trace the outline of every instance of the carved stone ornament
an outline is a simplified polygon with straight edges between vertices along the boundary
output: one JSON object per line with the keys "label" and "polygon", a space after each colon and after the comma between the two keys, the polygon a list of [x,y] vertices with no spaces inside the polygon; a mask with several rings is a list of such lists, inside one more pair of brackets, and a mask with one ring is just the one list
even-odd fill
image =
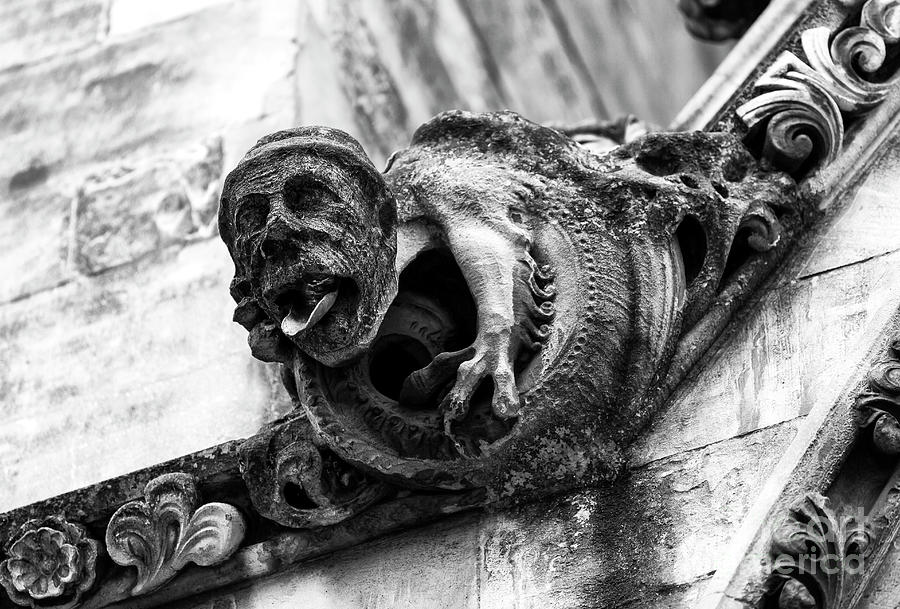
{"label": "carved stone ornament", "polygon": [[858,25],[834,33],[826,27],[811,28],[801,33],[801,44],[806,62],[790,51],[784,51],[755,84],[757,95],[737,108],[737,113],[750,130],[750,140],[761,139],[761,157],[775,167],[796,174],[806,171],[818,164],[829,164],[836,158],[843,144],[846,121],[870,110],[883,101],[896,86],[900,76],[885,63],[889,55],[889,47],[900,41],[900,2],[896,0],[868,0],[862,7]]}
{"label": "carved stone ornament", "polygon": [[285,526],[304,528],[334,524],[353,516],[387,495],[390,489],[382,482],[348,465],[339,459],[316,438],[307,419],[302,417],[272,426],[243,444],[241,448],[241,469],[254,506],[261,515]]}
{"label": "carved stone ornament", "polygon": [[238,548],[245,535],[246,526],[242,514],[231,505],[220,503],[209,503],[198,506],[199,498],[193,477],[183,472],[161,475],[147,484],[144,501],[134,501],[121,506],[110,519],[106,533],[107,551],[114,562],[122,566],[133,566],[137,568],[136,582],[131,591],[133,595],[145,594],[157,589],[175,577],[178,571],[191,562],[201,566],[215,565],[229,558]]}
{"label": "carved stone ornament", "polygon": [[[235,263],[235,319],[248,330],[251,353],[263,360],[284,363],[286,384],[299,406],[291,421],[246,445],[244,476],[260,511],[289,526],[326,524],[353,514],[380,495],[380,482],[408,492],[485,490],[485,503],[533,497],[612,479],[622,469],[622,451],[704,347],[689,330],[707,323],[711,311],[729,310],[754,281],[744,270],[776,244],[800,216],[794,182],[783,173],[762,171],[739,141],[726,133],[652,133],[598,156],[559,132],[508,113],[447,112],[418,128],[409,147],[393,155],[384,174],[377,172],[355,139],[333,128],[305,127],[275,133],[260,140],[225,180],[219,218],[220,231]],[[716,333],[708,328],[699,334],[709,342]]]}
{"label": "carved stone ornament", "polygon": [[78,605],[84,593],[90,590],[95,583],[99,545],[80,525],[71,523],[60,517],[53,516],[42,520],[31,520],[25,523],[6,545],[5,550],[7,558],[0,563],[0,582],[10,599],[17,605],[32,607],[70,608]]}
{"label": "carved stone ornament", "polygon": [[787,520],[776,529],[770,550],[772,582],[764,607],[774,609],[789,609],[794,607],[835,608],[844,607],[851,590],[848,580],[860,574],[872,546],[873,533],[865,519],[854,515],[840,516],[831,508],[827,499],[819,494],[810,494],[791,508]]}
{"label": "carved stone ornament", "polygon": [[889,350],[889,357],[882,361],[869,372],[868,381],[868,390],[860,395],[856,403],[860,417],[860,427],[870,428],[875,446],[883,453],[889,455],[900,455],[900,336],[892,341]]}

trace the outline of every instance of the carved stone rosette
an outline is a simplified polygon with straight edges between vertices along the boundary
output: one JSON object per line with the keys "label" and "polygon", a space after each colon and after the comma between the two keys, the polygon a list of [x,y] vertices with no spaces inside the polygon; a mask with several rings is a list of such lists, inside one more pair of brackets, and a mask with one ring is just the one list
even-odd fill
{"label": "carved stone rosette", "polygon": [[209,503],[200,505],[194,478],[184,472],[161,475],[147,484],[144,500],[131,502],[120,507],[110,519],[106,533],[107,551],[114,562],[122,566],[134,566],[137,570],[136,581],[131,591],[132,595],[145,594],[157,589],[176,576],[177,572],[191,562],[201,566],[212,566],[229,558],[238,548],[244,537],[246,526],[243,516],[235,507],[222,503]]}
{"label": "carved stone rosette", "polygon": [[883,101],[896,86],[900,78],[894,66],[887,66],[888,48],[900,41],[900,3],[896,0],[867,0],[861,10],[859,24],[834,33],[824,26],[802,31],[801,42],[805,61],[790,51],[784,51],[755,84],[756,95],[735,110],[750,131],[750,143],[761,140],[760,156],[773,166],[796,175],[820,164],[829,164],[836,158],[843,144],[847,121],[870,110]]}
{"label": "carved stone rosette", "polygon": [[99,543],[91,538],[83,527],[55,515],[41,520],[31,520],[25,523],[6,545],[5,550],[7,558],[0,563],[0,582],[11,600],[18,605],[30,607],[51,607],[55,609],[68,609],[78,605],[83,595],[92,588],[96,579]]}

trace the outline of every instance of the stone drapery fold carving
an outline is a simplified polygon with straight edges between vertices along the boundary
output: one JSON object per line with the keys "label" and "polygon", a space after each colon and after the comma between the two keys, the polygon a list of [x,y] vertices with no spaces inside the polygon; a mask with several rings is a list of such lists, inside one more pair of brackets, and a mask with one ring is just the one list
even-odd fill
{"label": "stone drapery fold carving", "polygon": [[[271,428],[245,449],[245,477],[259,508],[281,524],[308,526],[350,516],[379,494],[373,481],[414,492],[486,490],[485,502],[511,502],[612,479],[622,466],[621,451],[716,332],[689,333],[690,329],[730,310],[768,268],[762,256],[798,227],[802,215],[791,178],[778,172],[763,172],[736,138],[722,133],[651,133],[599,156],[560,133],[509,113],[445,112],[418,129],[409,148],[394,154],[382,176],[351,137],[334,129],[308,127],[279,132],[260,140],[226,179],[219,218],[220,231],[235,262],[235,320],[248,329],[251,352],[262,360],[281,362],[300,417],[309,417],[309,432]],[[338,500],[322,492],[323,470],[360,472]],[[308,489],[291,506],[284,489]],[[267,471],[271,481],[248,472]]]}
{"label": "stone drapery fold carving", "polygon": [[875,107],[897,86],[900,75],[896,74],[896,65],[886,66],[888,46],[900,41],[900,4],[895,0],[868,0],[862,8],[859,25],[847,28],[835,34],[825,27],[812,28],[802,32],[800,40],[806,62],[790,51],[784,51],[754,85],[757,95],[737,108],[736,112],[751,132],[749,141],[762,140],[760,155],[773,166],[796,175],[809,170],[816,165],[832,163],[842,147],[847,121]]}
{"label": "stone drapery fold carving", "polygon": [[30,607],[44,607],[56,609],[68,609],[78,605],[83,595],[92,588],[96,579],[99,543],[90,537],[83,527],[55,515],[41,520],[31,520],[25,523],[6,545],[5,551],[8,558],[0,564],[0,582],[11,600],[18,605]]}
{"label": "stone drapery fold carving", "polygon": [[199,505],[199,497],[193,477],[183,472],[161,475],[147,484],[144,500],[130,502],[120,507],[110,519],[106,533],[107,551],[114,562],[122,566],[134,566],[137,570],[136,581],[131,591],[133,595],[146,594],[164,585],[189,563],[205,566],[215,565],[227,559],[237,550],[244,537],[246,525],[240,512],[232,506],[224,503],[210,503]]}

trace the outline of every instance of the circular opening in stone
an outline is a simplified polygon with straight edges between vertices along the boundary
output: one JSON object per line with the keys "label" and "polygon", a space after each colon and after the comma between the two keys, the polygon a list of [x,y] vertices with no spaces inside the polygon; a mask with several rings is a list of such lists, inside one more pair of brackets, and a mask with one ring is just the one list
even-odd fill
{"label": "circular opening in stone", "polygon": [[432,359],[430,353],[422,343],[412,337],[398,334],[390,334],[379,338],[373,346],[369,369],[369,373],[372,384],[382,395],[394,400],[398,399],[405,379],[413,372],[426,366]]}

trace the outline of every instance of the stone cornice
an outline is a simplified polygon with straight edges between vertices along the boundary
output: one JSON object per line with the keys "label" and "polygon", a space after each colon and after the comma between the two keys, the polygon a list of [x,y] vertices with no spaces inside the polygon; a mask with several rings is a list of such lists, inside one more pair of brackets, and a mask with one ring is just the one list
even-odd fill
{"label": "stone cornice", "polygon": [[[248,441],[236,440],[24,507],[0,515],[0,540],[5,545],[4,567],[0,567],[0,582],[13,591],[5,597],[0,593],[0,607],[20,606],[47,592],[24,575],[36,535],[44,535],[59,547],[59,556],[68,560],[77,549],[91,572],[63,575],[56,607],[161,607],[182,597],[272,574],[299,562],[491,502],[483,485],[447,491],[433,471],[419,476],[417,489],[367,480],[349,489],[338,485],[315,487],[303,479],[304,471],[337,468],[339,482],[358,474],[363,478],[383,465],[373,460],[368,469],[346,473],[323,440],[331,429],[308,429],[297,417],[275,423]],[[714,607],[726,607],[736,598],[758,602],[771,582],[754,564],[771,546],[772,527],[767,523],[809,492],[812,504],[828,515],[811,493],[826,491],[857,438],[857,428],[847,428],[845,402],[810,416],[807,430],[770,484],[771,489],[731,552],[733,565],[717,576]],[[727,94],[697,94],[710,108],[689,108],[680,126],[747,135],[746,124],[768,128],[772,117],[755,96],[792,63],[776,62],[790,52],[801,63],[802,28],[841,28],[857,8],[846,3],[775,2],[748,36],[761,47],[750,52],[746,44],[733,62],[752,62],[752,72],[730,77]],[[671,361],[652,396],[659,399],[667,395],[725,326],[734,310],[741,305],[788,249],[790,239],[781,240],[780,225],[771,208],[740,209],[734,228],[748,230],[759,256],[750,261],[717,296],[699,308],[681,343],[669,345]],[[821,126],[828,134],[821,164],[784,166],[780,158],[754,149],[766,161],[794,172],[804,181],[804,194],[818,201],[830,186],[846,188],[862,174],[861,161],[873,153],[898,101],[893,89],[865,109],[875,108],[866,120],[858,120],[860,107],[818,100],[834,112]],[[249,297],[235,285],[239,306],[235,318],[250,327],[256,355],[290,363],[306,386],[288,379],[288,389],[318,399],[314,408],[323,408],[322,388],[310,380],[309,361],[300,357],[288,360],[273,326],[254,332],[263,318]],[[532,290],[538,315],[551,319],[555,305],[550,272],[536,265]],[[178,535],[172,548],[151,532],[162,522],[177,523]],[[293,501],[284,495],[291,483],[306,493]],[[649,414],[638,413],[628,433],[634,433]],[[807,88],[822,83],[801,68]],[[131,550],[137,542],[148,548],[139,558]],[[848,398],[861,392],[862,382],[845,392]],[[675,186],[692,188],[690,174]],[[824,87],[826,96],[834,97],[834,83]],[[767,32],[778,15],[785,22]],[[806,67],[820,74],[822,61]],[[97,542],[98,556],[91,560],[92,542]],[[536,329],[535,343],[543,341],[540,327]],[[827,453],[828,458],[815,465],[813,459]],[[714,180],[708,187],[720,193]],[[551,492],[549,486],[532,493]]]}

